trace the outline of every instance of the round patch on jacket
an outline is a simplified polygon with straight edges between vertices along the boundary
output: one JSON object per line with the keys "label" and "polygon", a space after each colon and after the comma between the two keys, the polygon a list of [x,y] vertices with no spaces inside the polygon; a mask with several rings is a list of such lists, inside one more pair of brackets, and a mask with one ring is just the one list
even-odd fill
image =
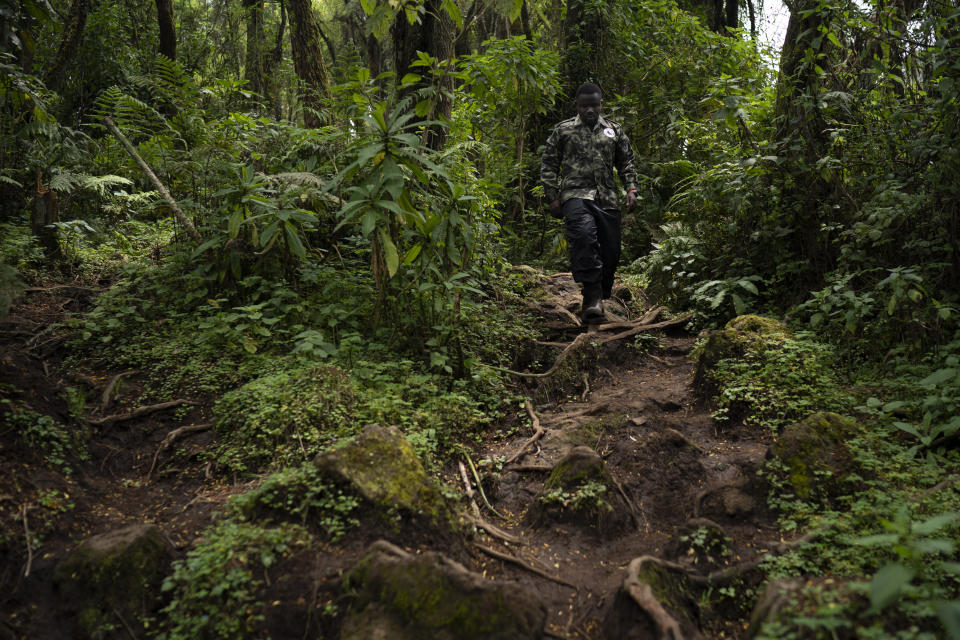
{"label": "round patch on jacket", "polygon": [[602,131],[604,135],[610,138],[614,138],[615,137],[615,133],[613,129],[611,128],[606,128]]}

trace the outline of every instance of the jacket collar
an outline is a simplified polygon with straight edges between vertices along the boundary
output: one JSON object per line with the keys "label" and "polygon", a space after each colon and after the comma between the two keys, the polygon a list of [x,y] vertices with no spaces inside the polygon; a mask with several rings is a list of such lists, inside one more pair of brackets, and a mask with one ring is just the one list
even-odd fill
{"label": "jacket collar", "polygon": [[[602,128],[611,128],[610,122],[601,114],[598,118],[597,124],[593,128],[594,131],[598,126]],[[587,126],[585,122],[581,118],[579,114],[575,118],[575,124],[578,126]]]}

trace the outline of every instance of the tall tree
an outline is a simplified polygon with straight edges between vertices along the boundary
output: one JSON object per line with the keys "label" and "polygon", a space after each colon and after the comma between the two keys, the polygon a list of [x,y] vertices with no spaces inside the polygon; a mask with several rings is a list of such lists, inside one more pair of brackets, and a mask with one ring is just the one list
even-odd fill
{"label": "tall tree", "polygon": [[246,16],[246,38],[245,77],[248,89],[259,95],[264,93],[264,57],[264,0],[243,0],[243,6]]}
{"label": "tall tree", "polygon": [[59,91],[62,87],[69,67],[74,58],[81,41],[90,8],[90,0],[73,0],[62,34],[58,49],[54,59],[44,76],[44,80],[47,87],[54,91]]}
{"label": "tall tree", "polygon": [[176,33],[175,29],[173,0],[156,0],[159,34],[159,52],[165,56],[172,60],[176,60]]}
{"label": "tall tree", "polygon": [[[448,119],[452,110],[452,97],[453,79],[445,73],[446,63],[454,57],[455,24],[439,0],[427,0],[424,6],[425,10],[418,21],[411,23],[403,10],[396,15],[392,28],[392,39],[394,47],[394,68],[399,82],[408,72],[422,73],[424,69],[411,66],[418,60],[418,52],[428,53],[438,66],[434,68],[436,83],[433,87],[435,92],[431,99],[430,119]],[[446,128],[434,125],[428,129],[426,142],[432,149],[440,149],[445,145],[447,136]],[[415,91],[418,87],[409,87],[406,92]],[[419,88],[429,84],[426,80]]]}
{"label": "tall tree", "polygon": [[289,9],[291,25],[291,45],[295,71],[300,81],[300,90],[301,100],[304,107],[304,122],[307,127],[314,128],[321,126],[323,121],[319,114],[320,110],[321,98],[329,94],[329,78],[322,51],[320,29],[309,0],[289,0]]}

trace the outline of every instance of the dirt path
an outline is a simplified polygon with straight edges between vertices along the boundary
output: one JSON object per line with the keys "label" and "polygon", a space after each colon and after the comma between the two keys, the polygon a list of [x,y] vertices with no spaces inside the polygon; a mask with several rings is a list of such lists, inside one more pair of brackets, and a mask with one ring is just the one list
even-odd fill
{"label": "dirt path", "polygon": [[[753,473],[765,456],[766,445],[745,432],[717,433],[708,412],[691,390],[693,338],[674,325],[639,343],[648,351],[635,349],[633,336],[588,348],[591,355],[559,378],[525,378],[532,414],[544,433],[518,456],[533,432],[518,432],[506,440],[488,441],[471,462],[490,461],[479,468],[491,510],[477,494],[478,516],[516,539],[515,543],[479,532],[468,548],[473,557],[460,558],[490,579],[516,581],[538,594],[549,605],[547,636],[584,639],[657,636],[654,623],[637,610],[626,610],[617,595],[632,560],[648,555],[683,567],[694,576],[750,562],[778,537]],[[135,522],[158,524],[182,554],[189,547],[229,496],[249,488],[213,476],[191,455],[211,446],[213,432],[200,430],[176,443],[184,449],[173,459],[165,449],[153,463],[164,438],[178,427],[210,422],[210,404],[201,402],[180,416],[161,411],[133,420],[93,427],[89,459],[68,476],[51,470],[26,449],[12,428],[0,431],[0,521],[8,555],[0,571],[0,607],[11,622],[0,624],[0,637],[68,637],[70,628],[50,582],[55,563],[82,538]],[[98,397],[116,371],[85,371],[71,379],[57,373],[62,345],[36,338],[41,328],[72,306],[79,309],[85,301],[60,289],[29,296],[15,311],[30,333],[4,335],[0,383],[13,400],[27,403],[37,411],[69,422],[65,387],[83,385]],[[614,483],[601,497],[633,510],[628,521],[608,529],[564,515],[568,509],[558,504],[545,517],[536,510],[551,469],[577,446],[595,451]],[[686,612],[705,637],[741,637],[745,590],[756,586],[741,578],[718,583]],[[576,306],[575,284],[559,274],[544,283],[551,296],[538,303],[550,332],[537,347],[543,370],[582,332],[570,310]],[[314,592],[338,589],[335,573],[361,555],[364,545],[355,540],[325,559],[317,557],[308,579]],[[139,374],[127,376],[109,413],[129,411],[142,402]],[[623,308],[610,310],[614,320],[633,322],[638,317]],[[24,548],[24,511],[32,526],[30,555]],[[463,487],[457,468],[447,471]],[[312,574],[334,576],[322,583]],[[61,506],[42,503],[57,498]]]}

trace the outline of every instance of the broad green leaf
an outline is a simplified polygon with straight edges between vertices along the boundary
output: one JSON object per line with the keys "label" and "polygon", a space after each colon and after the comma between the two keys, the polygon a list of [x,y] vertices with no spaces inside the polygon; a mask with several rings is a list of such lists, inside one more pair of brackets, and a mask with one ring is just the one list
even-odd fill
{"label": "broad green leaf", "polygon": [[398,251],[394,243],[385,229],[381,229],[380,234],[380,239],[389,276],[392,278],[397,272],[399,265]]}
{"label": "broad green leaf", "polygon": [[243,220],[243,211],[237,208],[231,216],[228,223],[228,235],[232,238],[236,238]]}
{"label": "broad green leaf", "polygon": [[841,49],[843,46],[838,38],[834,32],[831,31],[826,34],[828,40]]}
{"label": "broad green leaf", "polygon": [[408,265],[412,263],[418,257],[421,252],[422,248],[422,244],[417,243],[407,251],[403,259],[403,263]]}
{"label": "broad green leaf", "polygon": [[914,533],[918,535],[929,535],[946,526],[953,523],[960,517],[960,513],[953,512],[949,512],[932,517],[920,523],[914,523],[911,528]]}
{"label": "broad green leaf", "polygon": [[738,315],[742,315],[746,310],[746,305],[741,297],[737,293],[732,293],[731,296],[734,306],[735,313]]}
{"label": "broad green leaf", "polygon": [[942,539],[925,539],[914,542],[914,548],[922,555],[934,555],[941,554],[948,555],[953,553],[955,546],[951,541]]}
{"label": "broad green leaf", "polygon": [[284,227],[289,247],[292,253],[301,259],[305,258],[306,252],[305,248],[295,227],[290,223],[286,223]]}
{"label": "broad green leaf", "polygon": [[934,609],[945,629],[948,637],[954,640],[960,639],[960,602],[956,601],[939,601],[934,604]]}
{"label": "broad green leaf", "polygon": [[752,281],[744,279],[740,279],[737,284],[742,288],[750,292],[755,295],[758,295],[758,290],[756,286]]}
{"label": "broad green leaf", "polygon": [[957,369],[951,368],[943,368],[945,369],[940,369],[920,381],[920,384],[926,386],[934,386],[951,380],[957,376]]}
{"label": "broad green leaf", "polygon": [[372,210],[368,210],[363,216],[361,222],[361,228],[362,234],[368,238],[376,226],[377,218],[376,213]]}
{"label": "broad green leaf", "polygon": [[456,24],[459,29],[463,29],[463,18],[459,8],[454,0],[443,0],[442,7]]}
{"label": "broad green leaf", "polygon": [[913,578],[916,574],[915,570],[900,563],[895,562],[882,567],[875,575],[870,584],[870,591],[871,611],[878,612],[898,599],[903,589]]}

